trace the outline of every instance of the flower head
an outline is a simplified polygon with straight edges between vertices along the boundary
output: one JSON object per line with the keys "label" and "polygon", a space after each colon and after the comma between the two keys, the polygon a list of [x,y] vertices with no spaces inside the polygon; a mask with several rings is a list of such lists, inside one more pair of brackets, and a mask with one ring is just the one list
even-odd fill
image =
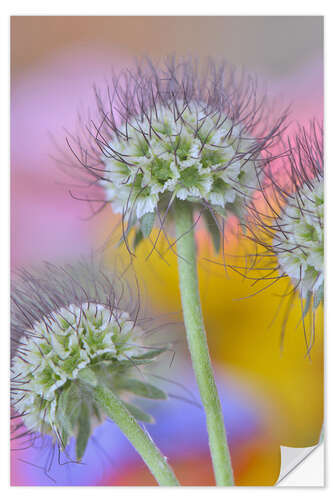
{"label": "flower head", "polygon": [[315,310],[324,298],[324,187],[323,164],[323,129],[314,121],[309,130],[301,129],[295,140],[295,144],[291,147],[288,159],[288,167],[279,178],[279,172],[275,171],[270,174],[274,194],[273,199],[277,202],[278,208],[274,208],[271,216],[265,218],[254,209],[255,217],[253,227],[260,227],[260,231],[253,230],[258,242],[266,247],[269,254],[277,256],[279,276],[290,278],[294,288],[306,302],[304,313],[305,315],[312,299]]}
{"label": "flower head", "polygon": [[98,107],[101,115],[101,123],[95,126],[94,138],[88,149],[83,146],[81,140],[77,141],[82,165],[99,186],[104,187],[105,201],[111,205],[114,212],[122,214],[128,223],[129,229],[138,224],[145,237],[149,234],[155,222],[161,222],[160,214],[168,213],[175,198],[195,204],[199,210],[207,209],[225,217],[229,211],[241,217],[245,214],[245,201],[251,199],[255,191],[259,188],[267,150],[278,137],[285,116],[279,117],[273,125],[269,126],[263,116],[266,105],[265,98],[260,99],[253,78],[248,75],[239,75],[225,65],[219,66],[211,63],[202,77],[190,59],[179,63],[171,59],[159,68],[150,62],[141,65],[135,72],[129,71],[122,74],[113,82],[113,89],[108,88],[106,100],[97,92]]}
{"label": "flower head", "polygon": [[324,205],[323,177],[313,179],[310,185],[304,185],[295,193],[289,197],[288,203],[277,220],[277,225],[281,227],[281,231],[278,231],[273,241],[281,272],[289,276],[297,287],[302,298],[314,295],[316,306],[323,300],[324,275],[324,235],[323,231]]}
{"label": "flower head", "polygon": [[240,127],[232,125],[225,115],[219,115],[205,103],[199,102],[185,103],[179,100],[171,103],[157,106],[149,117],[144,116],[137,125],[137,117],[122,125],[118,131],[118,137],[109,145],[117,152],[102,156],[105,172],[100,183],[105,189],[106,197],[113,207],[114,212],[123,213],[125,204],[130,203],[133,207],[136,218],[140,219],[147,213],[154,213],[159,206],[165,205],[172,197],[199,203],[203,200],[222,210],[239,202],[239,185],[243,184],[247,194],[257,187],[257,179],[256,164],[250,150],[255,146],[254,138],[242,138]]}
{"label": "flower head", "polygon": [[94,423],[103,421],[103,414],[94,397],[94,388],[98,385],[106,385],[121,397],[135,418],[151,422],[151,417],[128,401],[129,394],[156,399],[166,399],[165,393],[138,377],[138,366],[151,362],[166,349],[149,347],[144,342],[144,331],[130,314],[120,306],[113,280],[102,270],[93,270],[82,265],[79,272],[48,265],[41,276],[25,272],[21,272],[20,279],[15,285],[13,295],[12,343],[13,349],[11,394],[13,408],[31,434],[39,433],[53,436],[63,450],[72,436],[76,437],[76,452],[78,461],[82,458]]}

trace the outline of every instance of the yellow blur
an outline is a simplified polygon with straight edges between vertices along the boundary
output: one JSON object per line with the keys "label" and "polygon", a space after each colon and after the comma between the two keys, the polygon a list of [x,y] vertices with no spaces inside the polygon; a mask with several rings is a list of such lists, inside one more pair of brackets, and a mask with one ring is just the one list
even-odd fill
{"label": "yellow blur", "polygon": [[[200,227],[197,232],[200,292],[211,355],[216,366],[222,366],[230,374],[242,381],[253,395],[260,399],[260,410],[264,418],[265,424],[258,441],[249,447],[247,465],[243,465],[236,483],[249,485],[274,484],[279,474],[279,445],[302,447],[314,445],[318,441],[323,419],[323,309],[319,307],[316,314],[315,341],[308,357],[302,323],[300,300],[296,299],[287,320],[283,349],[280,349],[283,313],[286,303],[284,298],[279,315],[273,320],[281,303],[281,295],[285,294],[286,283],[283,279],[252,297],[247,297],[268,284],[263,282],[255,287],[251,286],[253,281],[245,279],[230,269],[226,272],[221,255],[216,257],[206,231]],[[146,241],[140,244],[132,261],[136,274],[149,296],[149,300],[156,314],[173,313],[181,310],[177,272],[177,259],[174,247],[167,249],[173,241],[171,236],[167,242],[165,237],[161,234],[155,251],[146,259],[152,248],[152,242]],[[235,237],[229,236],[225,245],[225,253],[239,256],[230,260],[240,266],[245,266],[243,242],[240,246]],[[113,261],[129,262],[126,246],[115,249],[114,244],[108,244],[108,258]],[[100,241],[104,241],[110,233],[110,219],[115,226],[116,218],[106,209],[99,231]],[[121,236],[121,230],[119,226],[111,238],[113,243]],[[305,318],[306,332],[310,333],[310,315]],[[155,241],[159,231],[154,230],[150,240]],[[248,253],[253,252],[253,247],[247,242]]]}

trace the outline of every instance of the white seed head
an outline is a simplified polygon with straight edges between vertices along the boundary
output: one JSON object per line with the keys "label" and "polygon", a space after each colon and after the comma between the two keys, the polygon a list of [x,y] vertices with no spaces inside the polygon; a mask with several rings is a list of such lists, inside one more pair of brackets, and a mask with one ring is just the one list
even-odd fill
{"label": "white seed head", "polygon": [[[293,292],[298,292],[301,298],[305,300],[302,315],[303,319],[313,305],[313,313],[324,299],[324,198],[323,129],[321,125],[314,120],[309,123],[308,127],[300,127],[294,138],[288,140],[289,148],[288,152],[282,155],[286,160],[279,158],[277,165],[274,160],[267,171],[266,181],[263,186],[263,197],[266,202],[266,208],[259,208],[253,203],[250,208],[251,213],[250,222],[250,238],[259,244],[261,249],[266,249],[267,253],[258,252],[260,256],[268,257],[272,272],[261,279],[268,279],[273,284],[280,278],[290,278],[292,289],[285,294],[293,299]],[[270,269],[266,263],[265,270]],[[272,274],[277,271],[278,275]]]}
{"label": "white seed head", "polygon": [[301,297],[306,298],[309,294],[314,296],[315,303],[319,303],[323,297],[324,271],[324,202],[323,177],[312,180],[310,186],[304,185],[293,195],[289,196],[288,201],[277,220],[278,232],[273,243],[281,270],[292,279],[293,284],[298,287]]}
{"label": "white seed head", "polygon": [[120,311],[111,312],[102,305],[85,303],[81,306],[71,305],[53,313],[34,325],[34,328],[26,332],[26,337],[21,340],[21,350],[24,354],[15,356],[12,366],[13,370],[13,382],[17,387],[17,394],[13,401],[14,408],[20,413],[27,428],[37,432],[54,434],[54,430],[57,426],[56,421],[57,403],[63,387],[80,378],[81,369],[92,368],[101,361],[109,361],[117,367],[117,362],[126,360],[143,353],[137,345],[143,332],[130,318],[128,313]]}
{"label": "white seed head", "polygon": [[95,89],[97,108],[96,116],[77,138],[72,136],[69,145],[75,158],[72,171],[74,176],[78,168],[89,189],[94,185],[102,186],[101,207],[110,203],[114,212],[122,215],[125,242],[130,231],[135,228],[134,248],[151,233],[154,224],[164,226],[173,216],[173,204],[177,199],[192,204],[193,208],[216,225],[216,238],[220,233],[218,219],[233,214],[245,223],[247,207],[261,183],[263,172],[271,155],[271,147],[280,141],[280,132],[287,112],[275,113],[254,76],[238,71],[224,63],[198,63],[189,58],[185,59],[168,58],[157,66],[150,60],[141,61],[136,67],[113,75],[112,83],[104,90]]}
{"label": "white seed head", "polygon": [[233,124],[227,117],[216,112],[203,103],[194,102],[188,103],[177,101],[168,106],[158,105],[151,111],[149,116],[133,117],[119,128],[117,136],[109,143],[113,153],[101,157],[105,169],[100,183],[106,191],[106,199],[110,202],[115,213],[125,213],[129,206],[138,219],[163,207],[174,197],[196,203],[206,202],[218,209],[227,209],[236,211],[243,206],[242,200],[251,196],[258,187],[258,177],[260,173],[258,158],[252,154],[257,142],[245,134],[239,126]]}
{"label": "white seed head", "polygon": [[[37,434],[52,436],[62,450],[72,437],[76,437],[76,453],[78,461],[82,458],[94,425],[104,421],[104,413],[94,395],[96,386],[107,386],[122,400],[135,419],[152,423],[152,417],[128,401],[132,396],[156,399],[166,399],[165,393],[142,379],[141,367],[152,362],[167,349],[149,346],[145,342],[144,329],[138,325],[138,307],[131,299],[131,315],[120,306],[127,294],[124,282],[104,269],[88,265],[84,262],[76,267],[59,267],[46,263],[42,273],[32,273],[22,270],[13,288],[12,298],[13,302],[11,327],[12,357],[11,401],[15,416],[21,418],[28,432],[32,437]],[[12,429],[20,429],[22,422]]]}

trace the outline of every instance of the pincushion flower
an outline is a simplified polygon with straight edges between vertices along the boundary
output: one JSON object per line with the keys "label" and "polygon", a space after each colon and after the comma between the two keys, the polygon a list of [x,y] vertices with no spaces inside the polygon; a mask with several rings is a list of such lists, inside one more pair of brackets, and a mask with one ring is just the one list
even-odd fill
{"label": "pincushion flower", "polygon": [[[136,70],[128,70],[114,76],[113,83],[104,91],[96,90],[98,116],[83,127],[81,136],[69,138],[70,146],[80,163],[73,165],[72,172],[77,172],[77,167],[87,175],[89,186],[93,184],[102,187],[104,194],[103,204],[110,203],[114,212],[123,215],[125,240],[131,231],[136,226],[135,244],[141,239],[141,232],[146,238],[155,224],[163,227],[167,215],[173,216],[172,206],[178,199],[190,203],[195,210],[208,216],[212,225],[218,216],[227,217],[230,212],[242,219],[246,217],[246,204],[260,187],[267,158],[271,156],[270,149],[279,138],[286,113],[282,112],[273,123],[268,119],[271,109],[265,96],[260,94],[255,78],[246,74],[239,74],[226,64],[219,65],[212,62],[201,73],[191,60],[178,61],[171,59],[160,66],[155,66],[149,61],[138,66]],[[212,227],[208,227],[214,240]]]}
{"label": "pincushion flower", "polygon": [[41,275],[21,271],[13,291],[12,346],[13,352],[11,390],[12,405],[16,417],[23,421],[13,427],[14,435],[24,425],[32,440],[36,434],[51,435],[61,451],[65,450],[72,436],[76,439],[76,460],[81,461],[94,427],[109,417],[118,425],[143,457],[160,484],[177,484],[172,471],[149,437],[138,425],[136,420],[152,423],[153,419],[130,400],[134,398],[167,399],[166,393],[148,382],[141,368],[155,360],[166,348],[146,345],[144,341],[144,331],[130,314],[122,309],[120,296],[125,292],[121,283],[101,269],[87,267],[84,263],[76,268],[59,268],[48,264]]}
{"label": "pincushion flower", "polygon": [[282,173],[272,167],[269,176],[276,206],[270,204],[268,217],[252,206],[253,220],[251,230],[251,234],[256,241],[266,249],[269,257],[275,256],[277,260],[277,267],[271,269],[278,272],[278,277],[291,279],[292,290],[299,293],[300,298],[305,300],[305,306],[303,312],[303,318],[307,313],[312,303],[315,310],[323,300],[324,296],[324,183],[323,160],[323,128],[314,120],[308,128],[300,129],[293,143],[290,142],[290,149],[287,159],[287,167]]}
{"label": "pincushion flower", "polygon": [[273,241],[281,272],[289,276],[295,287],[297,287],[302,298],[313,297],[316,308],[322,300],[324,289],[324,236],[323,232],[324,206],[323,177],[319,174],[319,178],[313,179],[309,185],[304,185],[293,195],[289,197],[287,205],[279,217],[278,224],[283,230],[277,234]]}
{"label": "pincushion flower", "polygon": [[[103,371],[109,366],[112,370],[121,371],[122,361],[132,360],[135,365],[135,357],[140,357],[140,348],[135,346],[143,332],[129,317],[128,313],[121,311],[112,312],[101,304],[91,304],[85,303],[79,306],[71,304],[66,308],[62,308],[46,317],[40,322],[34,324],[32,329],[26,331],[26,337],[22,339],[20,348],[25,354],[24,358],[16,356],[13,363],[14,381],[19,380],[18,385],[24,380],[24,388],[27,394],[19,394],[19,399],[14,404],[27,427],[33,431],[57,435],[64,434],[58,430],[56,413],[60,403],[68,394],[78,397],[79,385],[73,390],[73,380],[83,381],[90,376],[93,384],[96,374],[104,375]],[[92,401],[88,406],[94,410]],[[67,440],[61,439],[65,447]],[[84,395],[89,398],[89,391]]]}
{"label": "pincushion flower", "polygon": [[114,213],[122,213],[127,203],[139,221],[146,213],[153,213],[168,205],[173,198],[199,203],[204,201],[223,214],[226,208],[235,212],[241,205],[242,196],[251,196],[251,192],[259,187],[257,176],[261,177],[260,162],[255,162],[257,145],[254,139],[244,136],[241,127],[235,125],[223,114],[203,102],[195,101],[188,103],[181,99],[156,105],[148,117],[144,114],[141,121],[134,117],[117,129],[117,136],[110,144],[110,151],[106,149],[102,158],[105,169],[100,185],[104,187],[107,200],[111,203]]}

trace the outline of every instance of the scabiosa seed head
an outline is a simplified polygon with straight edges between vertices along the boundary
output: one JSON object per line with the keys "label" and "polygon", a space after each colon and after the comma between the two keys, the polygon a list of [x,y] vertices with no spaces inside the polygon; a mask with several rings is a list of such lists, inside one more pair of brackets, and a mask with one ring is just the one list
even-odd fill
{"label": "scabiosa seed head", "polygon": [[312,180],[310,185],[303,185],[295,194],[288,196],[288,202],[278,218],[277,223],[281,228],[274,237],[273,243],[278,260],[281,272],[289,276],[303,298],[314,296],[316,307],[322,301],[324,289],[324,235],[323,231],[324,207],[323,176]]}
{"label": "scabiosa seed head", "polygon": [[30,434],[52,435],[63,450],[73,435],[76,439],[76,452],[78,461],[83,456],[93,425],[103,420],[103,414],[94,397],[94,388],[98,385],[105,385],[115,391],[124,401],[130,412],[139,420],[151,422],[151,417],[128,401],[128,394],[156,399],[166,399],[165,393],[144,380],[138,378],[138,366],[151,362],[166,349],[149,347],[144,342],[144,331],[130,314],[121,308],[112,280],[101,270],[92,270],[81,264],[79,271],[47,265],[42,277],[23,271],[13,293],[12,345],[13,349],[11,393],[13,410],[21,419]]}
{"label": "scabiosa seed head", "polygon": [[204,200],[221,211],[227,207],[236,209],[240,204],[240,183],[248,195],[257,185],[256,166],[251,149],[255,146],[255,140],[249,137],[243,137],[239,126],[233,125],[224,114],[218,114],[205,103],[195,101],[188,103],[178,100],[164,105],[159,104],[149,116],[144,116],[137,124],[138,116],[119,127],[118,135],[109,146],[116,151],[115,155],[106,154],[101,157],[106,170],[100,183],[105,189],[106,195],[115,213],[123,213],[127,202],[133,207],[135,216],[139,221],[146,213],[154,213],[158,207],[166,206],[172,198],[199,203]]}
{"label": "scabiosa seed head", "polygon": [[265,245],[269,254],[277,256],[279,276],[291,278],[294,289],[298,291],[302,299],[306,299],[306,305],[303,315],[307,312],[312,298],[315,310],[323,300],[324,294],[324,187],[323,164],[323,129],[316,122],[312,122],[308,130],[302,128],[297,135],[294,144],[290,144],[290,151],[288,157],[288,167],[282,172],[272,170],[269,177],[272,182],[273,194],[272,198],[278,207],[273,209],[272,216],[264,217],[254,209],[255,218],[253,226],[260,228],[260,235],[254,229],[258,242]]}
{"label": "scabiosa seed head", "polygon": [[200,210],[207,209],[225,218],[230,211],[240,217],[244,216],[246,203],[259,187],[263,168],[266,162],[268,149],[278,138],[285,115],[279,117],[273,125],[269,126],[264,114],[267,109],[265,97],[259,97],[255,80],[249,75],[239,75],[229,66],[210,63],[203,77],[191,59],[180,62],[170,59],[162,66],[155,66],[149,61],[139,66],[136,71],[128,71],[114,78],[113,87],[108,89],[106,99],[96,92],[101,121],[91,129],[90,147],[84,147],[81,139],[77,140],[78,150],[75,154],[81,164],[98,185],[104,187],[105,201],[111,205],[114,212],[122,214],[130,229],[137,224],[144,237],[149,235],[154,223],[161,223],[161,213],[165,217],[176,198],[191,203]]}

